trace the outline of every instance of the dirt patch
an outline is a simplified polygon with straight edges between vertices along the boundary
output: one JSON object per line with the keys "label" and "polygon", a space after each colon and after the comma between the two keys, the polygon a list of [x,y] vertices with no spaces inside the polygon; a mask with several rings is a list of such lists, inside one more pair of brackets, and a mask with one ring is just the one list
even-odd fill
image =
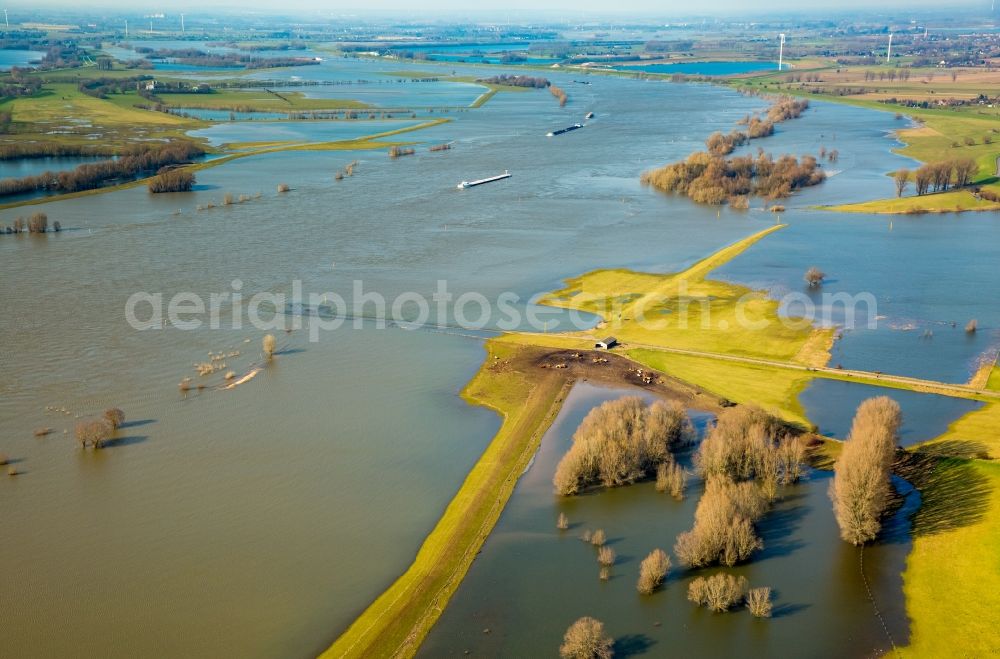
{"label": "dirt patch", "polygon": [[526,373],[550,371],[560,372],[570,379],[580,381],[591,381],[614,386],[632,386],[649,391],[661,397],[678,400],[687,407],[711,412],[715,412],[731,403],[715,395],[656,371],[609,351],[550,349],[529,347],[518,352],[517,356],[492,366],[499,369],[513,368]]}

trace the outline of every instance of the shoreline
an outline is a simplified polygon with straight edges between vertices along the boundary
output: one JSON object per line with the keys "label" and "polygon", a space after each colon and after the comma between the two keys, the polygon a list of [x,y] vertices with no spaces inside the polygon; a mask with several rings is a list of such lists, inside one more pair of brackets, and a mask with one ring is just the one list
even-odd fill
{"label": "shoreline", "polygon": [[[207,161],[177,168],[182,171],[196,172],[205,170],[243,158],[287,151],[360,150],[375,150],[408,144],[408,142],[378,142],[379,139],[433,127],[453,120],[449,118],[437,118],[419,123],[415,125],[351,139],[321,142],[289,143],[246,151],[229,153]],[[0,211],[55,202],[66,201],[84,197],[130,189],[147,183],[155,174],[118,184],[57,195],[53,195],[0,204]]]}
{"label": "shoreline", "polygon": [[530,464],[545,433],[557,415],[572,385],[581,380],[605,381],[650,389],[664,396],[682,399],[700,408],[719,409],[720,401],[689,385],[665,376],[648,384],[634,374],[631,360],[613,353],[531,346],[503,336],[486,341],[487,354],[482,367],[461,393],[467,402],[493,409],[503,418],[502,424],[429,535],[425,539],[409,569],[376,599],[320,657],[413,656],[466,574],[482,544],[486,541],[520,478]]}
{"label": "shoreline", "polygon": [[[594,344],[586,334],[550,334],[509,333],[486,341],[487,358],[460,395],[468,402],[496,410],[504,421],[420,548],[410,568],[372,602],[320,657],[413,656],[461,583],[477,553],[490,534],[520,478],[530,464],[545,432],[557,415],[570,388],[576,381],[593,379],[646,387],[664,384],[663,394],[681,397],[699,408],[718,409],[734,402],[765,404],[756,389],[736,382],[734,391],[719,392],[716,384],[731,381],[733,372],[749,370],[755,383],[766,380],[764,389],[772,390],[776,374],[795,373],[781,388],[777,410],[784,419],[801,424],[821,442],[817,456],[826,462],[816,468],[831,468],[840,441],[815,435],[796,396],[814,378],[837,379],[884,387],[928,392],[927,382],[891,375],[868,377],[813,364],[821,355],[782,364],[760,357],[707,353],[699,354],[666,345],[632,345],[626,339],[619,351],[594,351],[583,348]],[[646,293],[647,297],[673,288],[676,281],[690,276],[691,281],[712,284],[707,275],[783,225],[767,228],[709,254],[682,273],[667,275]],[[993,401],[1000,393],[987,387],[975,392],[967,385],[940,385],[950,390],[945,395]],[[634,272],[598,270],[567,281],[567,289],[549,293],[541,303],[565,307],[557,296],[588,276]],[[700,367],[677,370],[676,362],[705,361],[715,372]],[[917,481],[922,496],[935,497],[934,482]],[[602,358],[612,365],[616,377],[606,378],[599,365]],[[907,455],[921,455],[928,443],[906,450]],[[1000,402],[991,402],[985,410],[1000,409]],[[807,343],[821,331],[814,328]],[[643,371],[650,381],[634,376]]]}

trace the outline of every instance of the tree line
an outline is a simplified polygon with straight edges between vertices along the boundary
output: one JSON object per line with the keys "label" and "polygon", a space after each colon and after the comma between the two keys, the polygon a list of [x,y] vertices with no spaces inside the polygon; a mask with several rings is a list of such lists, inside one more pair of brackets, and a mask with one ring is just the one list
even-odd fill
{"label": "tree line", "polygon": [[[40,212],[36,212],[26,220],[22,217],[18,217],[14,219],[13,223],[5,228],[0,228],[0,234],[18,234],[26,232],[34,234],[40,234],[49,232],[48,216],[44,213]],[[52,231],[59,233],[62,229],[60,222],[55,221],[52,227]]]}
{"label": "tree line", "polygon": [[549,80],[545,78],[520,75],[501,74],[489,78],[478,80],[478,82],[497,85],[521,87],[536,88],[546,88],[550,86]]}
{"label": "tree line", "polygon": [[910,183],[913,183],[918,196],[924,195],[930,192],[941,192],[946,191],[951,187],[961,188],[969,185],[978,170],[978,166],[974,158],[960,158],[951,160],[925,164],[913,172],[906,168],[896,171],[894,175],[897,197],[901,197]]}
{"label": "tree line", "polygon": [[116,154],[116,149],[110,146],[65,144],[54,142],[26,143],[19,142],[13,143],[0,144],[0,160],[9,160],[29,158],[68,157],[79,156],[110,156]]}
{"label": "tree line", "polygon": [[118,180],[128,180],[147,174],[155,173],[164,167],[187,163],[205,153],[202,148],[190,142],[180,141],[169,144],[159,145],[134,145],[123,148],[118,158],[92,163],[82,164],[72,170],[60,172],[45,172],[39,175],[0,180],[0,197],[38,191],[66,193],[97,188]]}

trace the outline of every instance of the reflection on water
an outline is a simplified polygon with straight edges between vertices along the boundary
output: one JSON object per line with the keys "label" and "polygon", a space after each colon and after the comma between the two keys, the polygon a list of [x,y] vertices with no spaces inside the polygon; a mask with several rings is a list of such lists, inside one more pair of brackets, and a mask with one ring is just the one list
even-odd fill
{"label": "reflection on water", "polygon": [[[715,615],[686,601],[686,588],[692,574],[675,565],[661,591],[645,598],[636,592],[639,562],[657,546],[671,553],[676,534],[690,528],[702,484],[692,478],[684,502],[676,502],[647,483],[566,499],[554,496],[551,481],[558,460],[568,448],[573,432],[586,413],[601,402],[637,392],[629,389],[604,388],[577,383],[548,433],[530,470],[523,476],[493,533],[420,653],[424,657],[461,656],[468,652],[482,656],[537,656],[556,651],[567,626],[585,614],[603,620],[620,653],[653,656],[818,657],[873,656],[892,648],[861,579],[859,550],[840,540],[827,493],[830,473],[812,471],[802,483],[787,489],[759,527],[765,547],[750,563],[730,571],[746,576],[752,586],[765,585],[774,588],[774,618],[758,621],[743,610]],[[879,543],[864,550],[864,569],[880,611],[896,644],[905,644],[908,634],[899,576],[909,549],[907,516],[917,500],[908,500],[910,506],[896,514]],[[609,581],[600,581],[593,549],[576,538],[585,529],[603,528],[619,557]],[[554,529],[559,512],[567,514],[572,528],[564,533]],[[689,454],[681,460],[690,470]]]}

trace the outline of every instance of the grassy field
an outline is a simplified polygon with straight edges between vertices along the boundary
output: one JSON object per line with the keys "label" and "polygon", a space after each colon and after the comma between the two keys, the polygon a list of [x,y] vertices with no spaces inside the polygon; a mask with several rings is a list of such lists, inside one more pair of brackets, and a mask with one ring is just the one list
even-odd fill
{"label": "grassy field", "polygon": [[764,293],[741,286],[707,279],[707,275],[783,225],[775,225],[721,250],[680,273],[662,275],[622,270],[598,270],[567,281],[567,286],[544,297],[540,302],[552,306],[583,310],[601,316],[607,324],[601,330],[613,334],[624,344],[641,344],[801,362],[812,365],[824,365],[828,360],[833,330],[809,327],[795,328],[780,320],[777,302]]}
{"label": "grassy field", "polygon": [[995,365],[992,370],[986,384],[986,388],[992,390],[996,391],[1000,391],[1000,366]]}
{"label": "grassy field", "polygon": [[[399,141],[385,141],[385,138],[419,130],[451,121],[447,118],[439,118],[415,125],[352,139],[329,142],[307,143],[276,142],[272,143],[261,143],[234,153],[184,167],[189,171],[196,172],[215,167],[242,158],[284,151],[349,151],[387,149],[393,146],[401,146],[411,143]],[[0,210],[49,203],[131,188],[146,184],[149,176],[115,185],[58,195],[43,196],[25,200],[0,204]]]}
{"label": "grassy field", "polygon": [[907,475],[922,494],[921,506],[914,518],[914,543],[903,574],[906,608],[911,621],[911,636],[908,646],[900,649],[898,655],[915,659],[988,657],[1000,655],[1000,637],[995,630],[1000,608],[1000,464],[955,458],[925,458],[914,472]]}
{"label": "grassy field", "polygon": [[634,349],[627,352],[629,357],[640,363],[683,381],[693,384],[735,403],[750,403],[755,404],[786,420],[806,428],[811,427],[804,410],[798,400],[798,396],[816,376],[806,372],[793,371],[754,365],[734,364],[700,356],[672,354],[646,349]]}
{"label": "grassy field", "polygon": [[[195,108],[229,110],[285,112],[292,112],[320,110],[368,109],[371,105],[350,99],[308,98],[303,92],[293,91],[281,91],[280,96],[260,88],[253,89],[225,89],[206,94],[173,94],[169,93],[157,94],[164,104],[177,108]],[[149,101],[137,95],[130,95],[122,97],[133,104],[148,104]]]}
{"label": "grassy field", "polygon": [[952,456],[1000,459],[1000,403],[993,402],[985,404],[981,409],[963,416],[950,425],[946,433],[935,439],[922,445],[922,448],[928,451],[945,451]]}
{"label": "grassy field", "polygon": [[[842,67],[815,65],[790,72],[777,72],[730,81],[734,86],[772,93],[787,93],[897,113],[918,121],[919,126],[899,129],[896,134],[906,145],[894,151],[925,163],[960,158],[973,158],[979,166],[973,182],[1000,194],[1000,180],[997,176],[997,159],[1000,155],[1000,107],[982,106],[912,108],[880,102],[890,98],[933,102],[950,98],[971,99],[983,92],[995,97],[1000,91],[1000,73],[983,69],[913,69],[909,80],[864,80],[865,72],[886,75],[891,71],[898,76],[899,70],[882,67]],[[968,190],[916,196],[912,185],[902,198],[877,200],[824,207],[828,211],[899,214],[929,212],[952,212],[1000,209],[1000,204],[977,198]],[[794,74],[805,77],[811,74],[820,76],[820,82],[788,82],[788,76]]]}
{"label": "grassy field", "polygon": [[503,419],[501,427],[418,552],[412,564],[350,627],[322,656],[326,658],[412,656],[460,583],[475,556],[496,522],[519,477],[536,451],[542,435],[553,419],[567,391],[568,380],[556,371],[549,371],[544,377],[527,378],[514,363],[532,348],[491,340],[486,345],[488,353],[484,366],[462,393],[466,401],[495,409]]}
{"label": "grassy field", "polygon": [[12,115],[11,132],[0,137],[0,143],[27,142],[36,141],[83,145],[120,145],[142,141],[182,138],[185,131],[208,125],[203,122],[158,112],[144,110],[123,104],[115,97],[109,100],[95,98],[80,92],[73,83],[46,84],[41,92],[33,96],[10,99],[0,102],[0,111],[10,111]]}

